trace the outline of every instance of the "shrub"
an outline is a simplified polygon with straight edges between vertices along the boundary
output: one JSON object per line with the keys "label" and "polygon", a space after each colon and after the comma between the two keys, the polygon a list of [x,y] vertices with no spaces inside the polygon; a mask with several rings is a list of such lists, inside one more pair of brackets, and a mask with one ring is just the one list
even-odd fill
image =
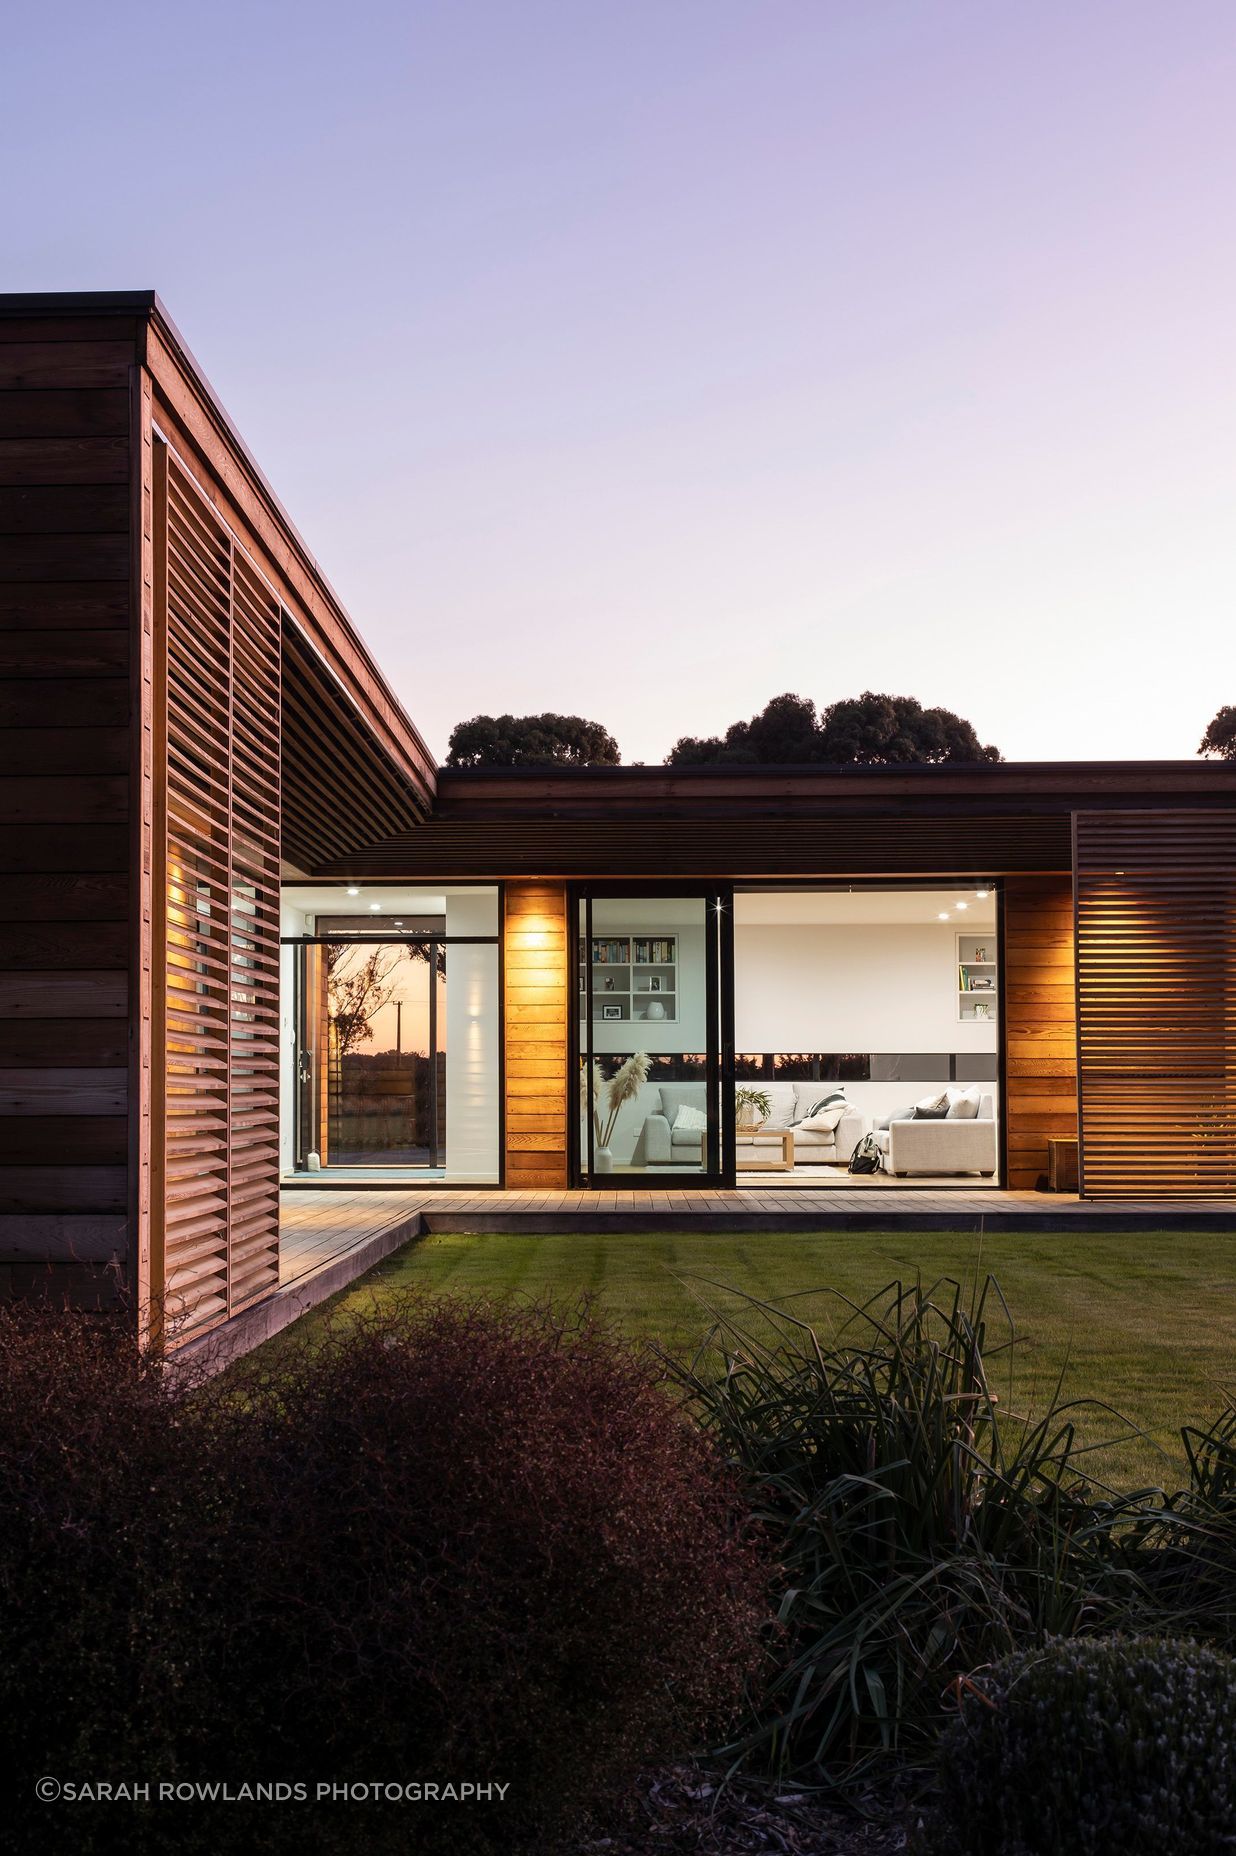
{"label": "shrub", "polygon": [[959,1717],[940,1740],[937,1759],[939,1797],[922,1848],[940,1856],[1063,1856],[1159,1856],[1163,1850],[1189,1851],[1189,1856],[1217,1856],[1232,1849],[1236,1823],[1236,1660],[1189,1642],[1119,1637],[1063,1641],[1010,1657],[963,1687]]}
{"label": "shrub", "polygon": [[[50,1317],[0,1317],[0,1412],[17,1420],[0,1442],[6,1521],[1,1556],[0,1725],[22,1771],[120,1776],[293,1781],[496,1781],[510,1785],[502,1805],[348,1804],[139,1812],[124,1828],[128,1847],[224,1851],[253,1845],[298,1851],[548,1849],[615,1794],[642,1761],[671,1756],[720,1731],[761,1658],[767,1572],[731,1484],[714,1454],[634,1360],[587,1318],[403,1300],[204,1386],[184,1388],[141,1363],[114,1333]],[[48,1847],[49,1819],[22,1786],[11,1848]],[[109,1849],[118,1831],[115,1809],[72,1817],[76,1849]]]}
{"label": "shrub", "polygon": [[743,1478],[780,1562],[780,1619],[787,1635],[776,1671],[730,1752],[811,1781],[856,1782],[883,1760],[921,1766],[930,1757],[949,1679],[1052,1634],[1110,1624],[1137,1585],[1132,1560],[1114,1529],[1138,1504],[1107,1501],[1078,1475],[1072,1407],[1054,1401],[1033,1424],[998,1412],[986,1368],[988,1285],[967,1309],[955,1284],[940,1297],[893,1283],[863,1309],[852,1308],[837,1340],[827,1348],[801,1320],[756,1303],[744,1327],[724,1318],[698,1359],[676,1373],[702,1423]]}

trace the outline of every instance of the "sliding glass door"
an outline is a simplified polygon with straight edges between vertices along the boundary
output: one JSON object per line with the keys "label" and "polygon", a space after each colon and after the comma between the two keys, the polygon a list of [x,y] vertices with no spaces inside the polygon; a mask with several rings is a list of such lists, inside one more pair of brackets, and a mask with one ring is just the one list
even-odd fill
{"label": "sliding glass door", "polygon": [[726,1138],[721,1082],[726,1060],[721,996],[728,993],[732,925],[727,897],[715,890],[684,894],[620,894],[591,889],[577,896],[575,947],[577,1009],[575,1047],[578,1082],[575,1170],[580,1183],[601,1187],[610,1182],[646,1183],[651,1177],[679,1183],[721,1182]]}

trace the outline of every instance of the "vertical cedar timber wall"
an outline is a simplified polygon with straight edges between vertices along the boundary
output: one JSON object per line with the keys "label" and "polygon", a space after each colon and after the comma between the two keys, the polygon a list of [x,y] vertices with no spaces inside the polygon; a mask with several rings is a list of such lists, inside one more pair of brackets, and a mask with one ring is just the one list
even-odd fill
{"label": "vertical cedar timber wall", "polygon": [[566,1071],[568,987],[565,885],[544,883],[508,883],[505,893],[504,939],[506,1126],[505,1182],[508,1189],[564,1187],[567,1183],[567,1082]]}
{"label": "vertical cedar timber wall", "polygon": [[1006,877],[1004,884],[1004,928],[1006,1080],[1007,1187],[1032,1189],[1047,1169],[1047,1140],[1053,1137],[1076,1138],[1078,1114],[1072,882],[1068,875]]}
{"label": "vertical cedar timber wall", "polygon": [[135,470],[130,439],[138,330],[132,316],[78,317],[0,318],[0,1276],[9,1290],[29,1289],[52,1273],[58,1289],[84,1304],[110,1300],[125,1265],[130,1197],[130,931],[138,890],[131,851],[130,775],[139,748],[131,726],[130,675],[141,676],[131,645],[130,531]]}
{"label": "vertical cedar timber wall", "polygon": [[1236,1193],[1236,816],[1230,809],[1077,813],[1075,843],[1083,1189],[1087,1196],[1230,1197]]}

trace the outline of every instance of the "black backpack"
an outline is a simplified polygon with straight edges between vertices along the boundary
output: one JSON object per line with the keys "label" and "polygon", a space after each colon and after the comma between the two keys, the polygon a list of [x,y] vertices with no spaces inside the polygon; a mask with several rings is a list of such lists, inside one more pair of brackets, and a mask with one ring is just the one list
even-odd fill
{"label": "black backpack", "polygon": [[867,1175],[876,1173],[880,1169],[881,1155],[873,1135],[868,1134],[863,1137],[855,1148],[849,1160],[848,1171],[856,1175]]}

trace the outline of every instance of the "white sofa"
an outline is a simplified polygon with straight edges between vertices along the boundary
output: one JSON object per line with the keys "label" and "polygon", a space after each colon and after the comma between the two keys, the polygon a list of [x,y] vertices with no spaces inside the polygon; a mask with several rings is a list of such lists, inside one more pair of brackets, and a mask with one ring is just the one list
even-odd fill
{"label": "white sofa", "polygon": [[912,1110],[890,1119],[887,1128],[875,1130],[874,1138],[881,1152],[883,1171],[901,1177],[916,1173],[943,1174],[978,1173],[990,1178],[997,1169],[997,1132],[992,1095],[984,1093],[981,1097],[976,1118],[912,1119]]}
{"label": "white sofa", "polygon": [[[865,1118],[851,1106],[833,1131],[802,1129],[797,1125],[814,1105],[830,1093],[844,1093],[844,1085],[816,1082],[760,1082],[751,1086],[765,1091],[771,1099],[771,1112],[762,1127],[767,1131],[793,1130],[795,1163],[846,1163],[865,1131]],[[697,1131],[674,1134],[674,1124],[679,1108],[685,1105],[703,1110],[706,1105],[706,1087],[701,1081],[659,1085],[658,1099],[643,1123],[644,1164],[651,1168],[664,1165],[700,1164],[702,1135]],[[780,1157],[770,1144],[770,1158]]]}

